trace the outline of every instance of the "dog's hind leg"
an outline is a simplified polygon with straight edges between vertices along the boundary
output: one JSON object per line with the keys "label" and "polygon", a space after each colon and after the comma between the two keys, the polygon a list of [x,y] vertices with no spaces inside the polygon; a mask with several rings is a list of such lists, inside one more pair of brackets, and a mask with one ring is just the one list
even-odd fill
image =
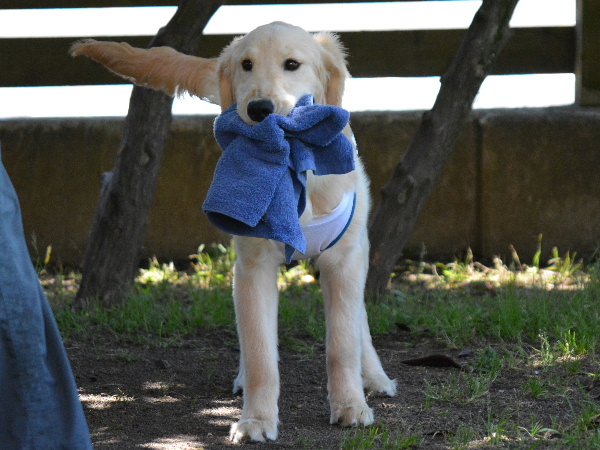
{"label": "dog's hind leg", "polygon": [[[363,302],[362,341],[362,376],[364,389],[369,392],[391,396],[395,396],[397,384],[396,380],[392,380],[386,375],[372,342],[366,309],[364,302]],[[368,257],[363,257],[365,278],[368,271],[369,263]],[[368,241],[363,241],[364,249],[364,255],[368,255]]]}
{"label": "dog's hind leg", "polygon": [[232,426],[230,436],[232,442],[261,441],[277,439],[279,382],[277,340],[278,293],[277,286],[277,269],[280,262],[270,242],[263,239],[236,237],[235,244],[237,259],[234,268],[233,292],[241,354],[240,361],[240,373],[236,379],[234,389],[243,388],[243,410],[239,421]]}
{"label": "dog's hind leg", "polygon": [[380,360],[372,343],[368,322],[367,315],[365,310],[363,317],[362,346],[362,376],[364,389],[369,392],[391,396],[396,395],[396,380],[392,380],[387,376],[382,367]]}

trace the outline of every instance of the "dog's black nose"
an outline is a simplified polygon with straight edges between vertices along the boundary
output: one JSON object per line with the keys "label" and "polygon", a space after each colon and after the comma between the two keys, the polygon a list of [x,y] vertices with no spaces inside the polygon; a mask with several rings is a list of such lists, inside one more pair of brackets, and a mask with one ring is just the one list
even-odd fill
{"label": "dog's black nose", "polygon": [[247,109],[248,116],[255,122],[259,122],[263,121],[266,117],[274,112],[274,104],[269,100],[257,100],[249,102]]}

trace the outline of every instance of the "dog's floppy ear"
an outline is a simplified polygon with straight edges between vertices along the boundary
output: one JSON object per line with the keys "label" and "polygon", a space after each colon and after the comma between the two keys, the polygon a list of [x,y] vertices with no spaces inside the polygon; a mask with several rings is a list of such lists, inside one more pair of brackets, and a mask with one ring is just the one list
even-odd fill
{"label": "dog's floppy ear", "polygon": [[224,63],[220,63],[218,67],[218,74],[219,88],[220,102],[221,110],[224,111],[230,107],[234,102],[234,98],[231,69],[229,64],[226,62]]}
{"label": "dog's floppy ear", "polygon": [[224,48],[218,59],[217,74],[218,72],[219,89],[221,102],[220,103],[222,111],[223,111],[230,107],[236,101],[233,87],[234,65],[234,52],[238,43],[241,38],[235,38],[228,46]]}
{"label": "dog's floppy ear", "polygon": [[350,76],[346,66],[346,52],[337,35],[332,33],[324,32],[314,34],[314,39],[322,46],[323,52],[323,56],[327,73],[326,98],[326,104],[337,106],[342,106],[342,99],[344,91],[346,79]]}
{"label": "dog's floppy ear", "polygon": [[169,47],[155,47],[147,49],[135,48],[126,43],[106,42],[101,42],[89,39],[77,42],[72,45],[69,52],[73,57],[84,55],[102,64],[116,74],[138,85],[162,91],[172,96],[187,92],[200,98],[219,104],[218,86],[216,72],[217,60],[196,57],[183,54]]}

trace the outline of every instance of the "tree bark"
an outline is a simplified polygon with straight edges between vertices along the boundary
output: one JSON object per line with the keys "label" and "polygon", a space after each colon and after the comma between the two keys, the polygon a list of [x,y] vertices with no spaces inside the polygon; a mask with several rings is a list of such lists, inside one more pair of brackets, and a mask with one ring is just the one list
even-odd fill
{"label": "tree bark", "polygon": [[381,203],[369,223],[370,251],[370,266],[366,287],[367,297],[375,297],[385,294],[388,288],[391,273],[414,229],[418,217],[454,147],[459,134],[472,108],[472,103],[482,83],[510,36],[509,22],[518,0],[483,0],[449,69],[441,78],[441,87],[433,108],[424,114],[419,128],[392,176],[381,191]]}
{"label": "tree bark", "polygon": [[[131,288],[138,268],[150,210],[156,187],[164,149],[168,138],[172,119],[171,110],[173,99],[165,94],[136,86],[132,93],[121,146],[113,172],[105,175],[84,259],[82,281],[75,300],[76,307],[90,299],[96,299],[106,305],[118,303]],[[197,50],[205,25],[224,1],[182,0],[175,14],[150,43],[150,47],[159,46],[169,46],[187,54],[192,54]]]}

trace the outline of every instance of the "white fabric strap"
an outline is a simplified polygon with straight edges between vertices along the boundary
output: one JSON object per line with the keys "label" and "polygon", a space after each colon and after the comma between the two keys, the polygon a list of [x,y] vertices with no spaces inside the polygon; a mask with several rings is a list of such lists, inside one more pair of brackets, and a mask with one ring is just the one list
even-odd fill
{"label": "white fabric strap", "polygon": [[329,214],[317,217],[303,225],[302,229],[307,241],[307,250],[305,254],[296,251],[293,256],[292,260],[300,260],[312,258],[319,256],[323,251],[334,245],[343,235],[347,229],[352,219],[354,211],[356,198],[355,192],[346,192],[343,197],[339,205]]}

